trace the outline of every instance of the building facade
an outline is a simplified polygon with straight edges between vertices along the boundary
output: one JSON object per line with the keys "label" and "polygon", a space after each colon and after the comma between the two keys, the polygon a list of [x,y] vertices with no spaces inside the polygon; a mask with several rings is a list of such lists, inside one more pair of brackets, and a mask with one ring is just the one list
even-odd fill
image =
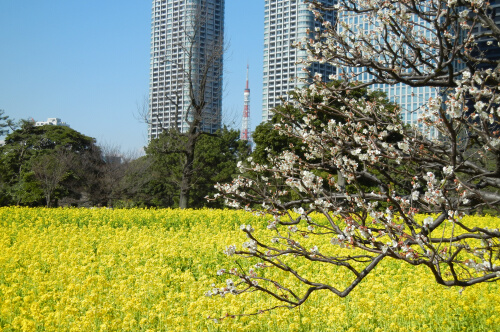
{"label": "building facade", "polygon": [[[492,37],[487,35],[491,32],[489,28],[485,26],[478,22],[472,29],[472,33],[476,36],[477,40],[477,45],[475,50],[473,50],[473,56],[481,56],[489,60],[498,61],[500,58],[500,46]],[[489,0],[490,8],[489,13],[491,18],[499,28],[500,26],[500,0]],[[474,65],[478,69],[485,69],[489,68],[494,69],[497,65],[493,63],[494,64],[486,64]]]}
{"label": "building facade", "polygon": [[151,48],[148,119],[148,140],[157,138],[163,130],[175,128],[182,132],[186,132],[189,126],[187,122],[193,120],[193,104],[190,98],[194,95],[202,95],[196,99],[205,103],[202,113],[202,120],[198,130],[213,133],[221,128],[222,94],[222,62],[224,26],[224,0],[152,0]]}
{"label": "building facade", "polygon": [[[262,120],[267,122],[272,116],[272,109],[281,104],[281,98],[287,98],[287,93],[297,87],[303,86],[308,74],[303,71],[304,65],[297,63],[307,56],[305,50],[294,48],[292,44],[312,35],[307,30],[314,31],[316,24],[313,15],[304,0],[265,0],[264,43]],[[332,65],[315,63],[308,68],[311,73],[321,73],[325,79],[331,74],[335,73],[335,69]],[[324,20],[334,21],[336,13],[329,11],[324,14]],[[321,0],[324,4],[330,6],[334,5],[335,0]]]}
{"label": "building facade", "polygon": [[[402,110],[401,117],[403,121],[407,124],[417,127],[428,135],[429,138],[438,138],[439,135],[434,128],[424,128],[422,124],[418,122],[418,118],[426,106],[430,98],[443,97],[443,90],[439,88],[435,88],[427,86],[423,87],[411,87],[401,83],[392,85],[384,84],[374,84],[369,89],[378,90],[385,92],[390,100],[400,105]],[[477,37],[477,44],[473,50],[473,56],[477,57],[481,56],[488,60],[498,61],[500,58],[500,46],[487,34],[491,31],[485,26],[478,22],[470,31]],[[338,17],[339,21],[343,21],[353,30],[356,26],[365,30],[373,29],[373,26],[369,25],[364,14],[348,12],[344,12]],[[372,81],[373,77],[362,67],[346,67],[337,69],[347,75],[352,74],[359,82],[366,83]],[[489,12],[490,16],[499,27],[500,25],[500,0],[491,0]],[[435,37],[429,24],[424,21],[414,17],[413,20],[422,27],[420,33],[424,34],[428,40],[434,39]],[[481,63],[483,64],[472,64],[477,69],[495,68],[496,64]],[[462,70],[466,64],[458,62],[453,64],[456,71]],[[470,103],[469,109],[472,109],[474,103]]]}
{"label": "building facade", "polygon": [[[427,86],[421,87],[412,87],[402,83],[392,84],[383,84],[377,83],[369,86],[369,90],[377,90],[385,92],[389,100],[401,106],[401,118],[407,124],[414,126],[420,127],[420,130],[425,131],[429,138],[435,138],[438,133],[432,128],[423,128],[421,123],[418,120],[420,114],[424,111],[429,99],[438,97],[441,93],[440,89]],[[352,32],[363,31],[367,33],[376,29],[364,13],[342,12],[338,17],[339,22],[344,22]],[[338,74],[347,77],[352,77],[352,80],[364,83],[369,83],[373,81],[374,77],[368,73],[365,67],[343,67],[338,69]],[[431,29],[425,21],[419,19],[413,16],[413,20],[424,27],[418,31],[428,39],[434,38]],[[343,24],[338,24],[339,33],[343,33]],[[374,44],[383,43],[383,40],[374,40]]]}
{"label": "building facade", "polygon": [[47,121],[38,121],[33,125],[38,126],[50,125],[59,126],[63,126],[70,127],[68,123],[62,122],[60,118],[48,118]]}

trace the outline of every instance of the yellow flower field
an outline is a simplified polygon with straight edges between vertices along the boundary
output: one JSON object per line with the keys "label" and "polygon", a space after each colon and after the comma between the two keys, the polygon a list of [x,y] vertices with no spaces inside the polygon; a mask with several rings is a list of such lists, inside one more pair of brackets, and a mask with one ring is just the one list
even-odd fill
{"label": "yellow flower field", "polygon": [[[218,324],[207,317],[222,317],[226,314],[250,313],[270,306],[275,302],[257,293],[240,296],[208,297],[204,295],[214,283],[220,285],[225,279],[216,275],[218,268],[235,266],[234,259],[226,257],[221,251],[229,244],[239,244],[246,239],[238,227],[242,224],[263,224],[266,220],[241,211],[217,210],[162,210],[54,209],[9,207],[0,209],[0,331],[294,331],[497,331],[500,324],[500,291],[498,283],[477,285],[462,291],[437,285],[429,271],[388,260],[382,262],[367,279],[346,298],[341,299],[327,292],[317,292],[298,310],[281,309],[255,316],[224,319]],[[333,283],[342,283],[342,272],[318,265],[300,266],[301,273],[331,278]],[[479,221],[492,228],[500,227],[500,219],[485,216]],[[251,263],[239,260],[244,267]],[[276,278],[290,278],[276,274]]]}

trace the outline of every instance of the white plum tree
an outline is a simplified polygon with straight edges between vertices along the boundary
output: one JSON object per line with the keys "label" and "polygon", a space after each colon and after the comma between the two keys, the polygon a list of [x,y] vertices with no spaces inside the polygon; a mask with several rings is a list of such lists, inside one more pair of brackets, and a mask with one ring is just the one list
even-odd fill
{"label": "white plum tree", "polygon": [[[488,56],[488,48],[500,46],[500,30],[492,19],[490,3],[479,0],[339,0],[333,8],[327,8],[313,0],[309,6],[323,26],[299,44],[309,50],[308,62],[326,62],[336,66],[339,72],[329,80],[340,80],[340,84],[327,84],[323,78],[313,72],[307,87],[297,91],[290,102],[301,115],[284,112],[276,129],[284,135],[297,138],[304,144],[302,154],[292,148],[272,158],[265,164],[249,161],[240,165],[242,174],[231,183],[218,185],[222,197],[229,206],[271,216],[268,225],[269,238],[256,234],[252,226],[242,225],[249,240],[240,246],[229,245],[224,253],[260,261],[248,273],[240,268],[221,269],[218,274],[231,276],[227,284],[209,291],[208,295],[239,294],[252,291],[267,293],[290,308],[302,305],[314,291],[328,290],[341,297],[347,296],[383,259],[396,259],[415,266],[426,266],[440,285],[465,287],[500,280],[500,231],[463,221],[463,216],[475,209],[486,208],[493,212],[500,209],[500,60]],[[373,84],[402,84],[412,87],[426,86],[440,89],[440,94],[426,101],[416,126],[403,123],[400,107],[389,107],[386,98],[365,98],[356,93],[364,88],[373,89]],[[335,287],[333,281],[303,275],[297,267],[300,260],[333,265],[353,276],[345,288]],[[323,245],[305,246],[299,244],[305,236],[312,240],[328,237],[330,245],[355,249],[351,254],[338,256]],[[269,277],[265,269],[280,269],[307,287],[295,289]],[[336,10],[338,19],[334,23],[322,21],[321,10]],[[356,14],[364,19],[363,24],[350,25],[343,18]],[[362,74],[369,74],[370,82],[359,83]],[[479,25],[482,32],[472,32]],[[431,130],[439,134],[430,137]]]}

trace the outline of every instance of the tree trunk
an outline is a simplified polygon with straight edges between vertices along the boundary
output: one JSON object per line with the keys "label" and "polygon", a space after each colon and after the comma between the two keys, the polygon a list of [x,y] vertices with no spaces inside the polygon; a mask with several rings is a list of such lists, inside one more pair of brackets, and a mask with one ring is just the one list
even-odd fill
{"label": "tree trunk", "polygon": [[51,207],[51,195],[52,194],[48,193],[46,195],[46,207],[49,208]]}
{"label": "tree trunk", "polygon": [[191,184],[193,173],[194,156],[194,152],[195,144],[196,140],[194,140],[190,137],[188,140],[188,144],[186,150],[186,161],[183,168],[182,177],[180,187],[179,208],[183,209],[188,208],[190,188],[191,188]]}

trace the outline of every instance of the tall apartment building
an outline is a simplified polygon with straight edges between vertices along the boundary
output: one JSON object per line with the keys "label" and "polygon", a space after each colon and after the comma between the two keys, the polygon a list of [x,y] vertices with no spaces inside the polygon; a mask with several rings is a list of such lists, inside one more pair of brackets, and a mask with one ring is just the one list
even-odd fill
{"label": "tall apartment building", "polygon": [[[435,98],[442,95],[443,91],[439,88],[425,87],[411,87],[401,83],[392,85],[384,84],[374,84],[371,89],[384,91],[390,100],[400,105],[402,109],[401,117],[405,123],[424,129],[418,122],[418,118],[430,98]],[[492,60],[500,60],[500,48],[496,42],[493,42],[493,38],[486,35],[491,31],[487,27],[478,22],[472,29],[472,33],[478,37],[476,48],[472,51],[474,56],[482,56],[487,59]],[[337,19],[346,22],[349,27],[361,27],[366,30],[374,28],[366,23],[365,14],[343,12]],[[365,68],[361,67],[350,68],[345,67],[338,70],[348,71],[355,74],[357,80],[366,83],[372,80],[372,76],[365,72]],[[500,0],[491,0],[489,13],[491,17],[495,22],[497,26],[500,26]],[[432,28],[428,28],[428,23],[417,20],[421,27],[426,27],[422,31],[427,39],[433,39]],[[494,68],[496,65],[488,64],[475,64],[474,66],[478,69]],[[433,128],[429,128],[426,132],[430,138],[437,138],[438,134]],[[455,70],[459,71],[464,68],[464,64],[458,62],[454,64]],[[472,109],[473,103],[469,107]]]}
{"label": "tall apartment building", "polygon": [[[406,124],[423,127],[418,122],[419,115],[423,110],[430,97],[436,98],[440,93],[440,89],[427,86],[423,87],[414,87],[401,83],[391,85],[387,84],[374,84],[368,87],[372,90],[379,90],[385,92],[389,100],[400,105],[402,110],[401,117]],[[345,22],[353,31],[362,30],[367,32],[375,28],[369,21],[364,13],[342,12],[338,17],[339,22]],[[338,69],[338,74],[342,74],[353,77],[353,80],[364,83],[368,83],[373,80],[373,76],[366,72],[366,67],[344,67]],[[421,30],[427,39],[432,38],[430,29],[426,28]],[[428,136],[432,138],[438,134],[431,128]],[[426,22],[415,18],[421,26],[426,27]],[[339,33],[343,30],[342,25],[339,25]]]}
{"label": "tall apartment building", "polygon": [[[205,89],[204,97],[206,104],[202,114],[202,122],[198,130],[213,133],[221,127],[222,96],[222,55],[224,27],[224,0],[152,0],[151,48],[149,95],[149,121],[148,136],[149,140],[158,137],[164,129],[177,127],[182,133],[189,129],[185,119],[192,120],[188,76],[193,77],[194,86],[193,90],[196,94]],[[209,69],[204,87],[198,85],[205,69]]]}
{"label": "tall apartment building", "polygon": [[[443,88],[429,87],[430,86],[414,87],[401,83],[391,85],[387,84],[372,84],[369,89],[382,91],[386,93],[390,101],[399,104],[402,110],[401,117],[403,121],[407,124],[417,127],[430,138],[439,138],[439,133],[433,128],[426,128],[417,120],[425,108],[430,98],[436,98],[443,95]],[[346,23],[352,30],[361,29],[367,31],[374,29],[366,18],[367,14],[348,12],[343,12],[337,16],[338,20]],[[373,80],[373,76],[366,72],[366,67],[345,67],[341,68],[337,68],[338,72],[346,75],[353,76],[355,80],[364,83],[368,83]],[[478,44],[477,51],[482,53],[488,58],[494,58],[498,59],[500,55],[500,48],[497,46],[487,46],[487,41],[492,38],[483,38]],[[429,40],[434,39],[433,27],[427,22],[414,16],[413,19],[420,28],[418,32]],[[493,9],[491,15],[500,22],[500,16],[496,14],[497,10],[496,8],[500,7],[500,0],[492,0]],[[475,34],[485,32],[486,29],[478,24],[471,30]],[[464,68],[464,64],[457,61],[454,65],[454,69],[458,71]],[[343,28],[339,25],[339,33]]]}
{"label": "tall apartment building", "polygon": [[[306,51],[292,47],[292,43],[300,41],[304,38],[312,35],[307,33],[308,29],[312,31],[317,26],[312,12],[308,10],[308,5],[302,0],[265,0],[264,57],[262,117],[262,121],[268,121],[272,116],[272,109],[281,104],[281,97],[286,97],[287,93],[295,88],[303,85],[301,79],[307,79],[307,74],[302,70],[304,66],[297,63],[301,58],[306,57]],[[320,73],[326,78],[336,70],[332,65],[315,63],[308,68],[311,73]],[[324,13],[324,19],[332,21],[335,19],[335,12]],[[321,0],[325,4],[331,6],[335,3],[335,0]]]}

